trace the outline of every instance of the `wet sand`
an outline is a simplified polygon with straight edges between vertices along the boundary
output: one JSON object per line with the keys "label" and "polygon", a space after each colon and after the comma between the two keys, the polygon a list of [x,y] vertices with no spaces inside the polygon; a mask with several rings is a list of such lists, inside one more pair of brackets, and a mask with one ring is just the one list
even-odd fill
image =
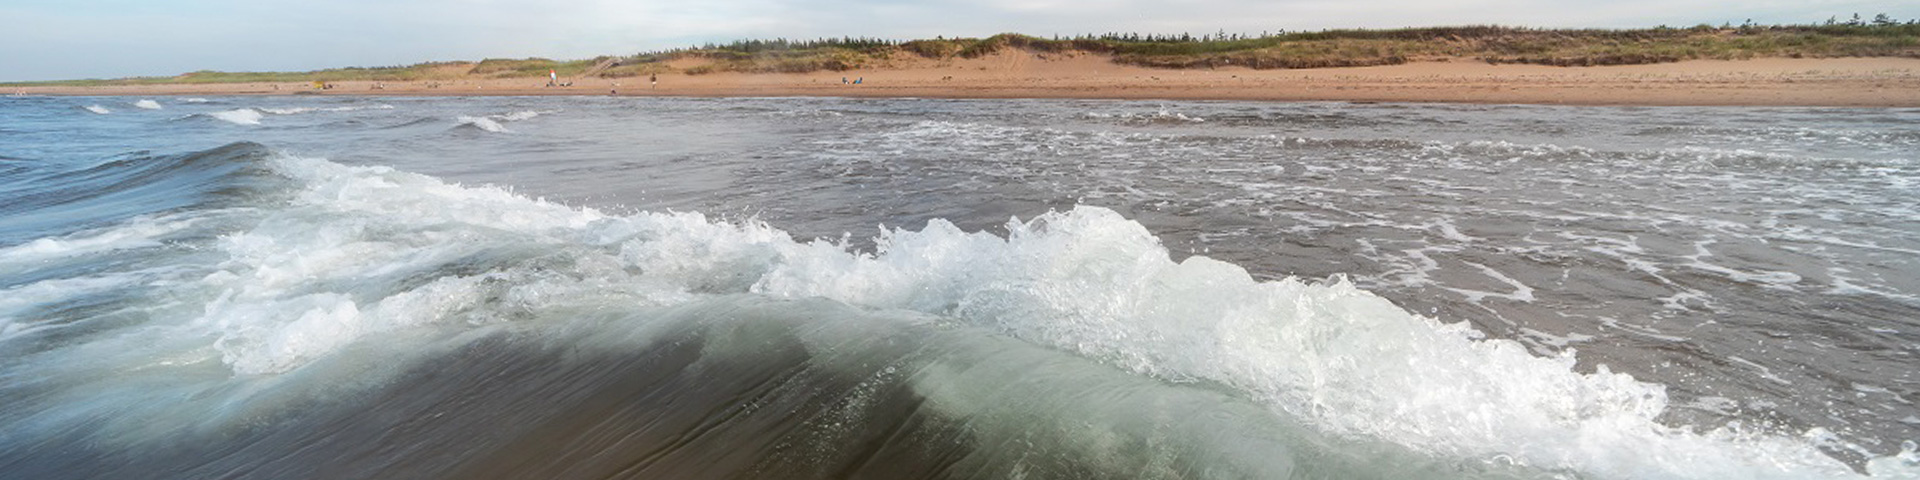
{"label": "wet sand", "polygon": [[[1472,60],[1432,61],[1380,67],[1268,70],[1233,67],[1203,70],[1165,70],[1119,65],[1097,54],[1049,54],[1011,51],[976,59],[899,59],[867,69],[799,74],[662,74],[654,86],[645,77],[561,79],[572,86],[546,87],[547,78],[472,79],[408,82],[337,81],[331,89],[317,90],[307,83],[186,84],[97,87],[13,87],[9,93],[72,95],[180,95],[277,94],[453,96],[486,95],[588,95],[745,97],[794,96],[971,98],[1065,98],[1492,103],[1593,105],[1744,105],[1879,107],[1920,107],[1920,58],[1761,59],[1728,61],[1695,61],[1633,66],[1561,67],[1529,65],[1494,65]],[[674,65],[682,70],[697,65],[695,61]]]}

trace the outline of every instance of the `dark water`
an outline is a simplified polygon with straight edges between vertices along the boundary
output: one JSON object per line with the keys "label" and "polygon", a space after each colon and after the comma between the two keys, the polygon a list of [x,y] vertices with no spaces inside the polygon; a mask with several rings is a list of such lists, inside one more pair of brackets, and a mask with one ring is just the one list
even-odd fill
{"label": "dark water", "polygon": [[1919,474],[1920,405],[1920,110],[1661,108],[990,100],[487,98],[6,98],[0,101],[0,406],[0,476],[15,478],[521,477],[526,478],[1907,478]]}

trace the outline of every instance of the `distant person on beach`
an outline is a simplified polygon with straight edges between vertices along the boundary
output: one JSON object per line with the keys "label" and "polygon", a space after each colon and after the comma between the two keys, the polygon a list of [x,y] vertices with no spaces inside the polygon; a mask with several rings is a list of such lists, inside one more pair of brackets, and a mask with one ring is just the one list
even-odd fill
{"label": "distant person on beach", "polygon": [[843,85],[848,84],[850,83],[848,79],[848,77],[844,77],[843,75],[842,81]]}
{"label": "distant person on beach", "polygon": [[650,88],[657,88],[658,81],[657,74],[650,74],[650,82],[651,84]]}

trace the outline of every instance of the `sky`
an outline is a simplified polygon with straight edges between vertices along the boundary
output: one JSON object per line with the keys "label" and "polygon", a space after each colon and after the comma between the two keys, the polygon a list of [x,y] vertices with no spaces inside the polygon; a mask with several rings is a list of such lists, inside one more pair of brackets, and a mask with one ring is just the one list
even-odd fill
{"label": "sky", "polygon": [[1180,33],[1292,31],[1338,28],[1381,28],[1481,24],[1540,27],[1627,28],[1732,23],[1814,23],[1836,16],[1887,14],[1902,20],[1920,18],[1920,2],[1901,0],[1131,0],[1102,1],[1021,0],[315,0],[0,0],[0,81],[169,76],[196,70],[249,71],[302,71],[336,67],[403,65],[431,61],[534,57],[580,59],[750,38],[874,37],[900,39],[985,36],[1009,31],[1043,36],[1109,32]]}

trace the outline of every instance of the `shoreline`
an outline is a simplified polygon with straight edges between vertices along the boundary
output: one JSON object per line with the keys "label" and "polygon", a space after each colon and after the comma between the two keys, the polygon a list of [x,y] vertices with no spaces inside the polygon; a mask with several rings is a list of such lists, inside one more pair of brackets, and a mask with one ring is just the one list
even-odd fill
{"label": "shoreline", "polygon": [[[1704,60],[1642,65],[1569,67],[1486,63],[1466,60],[1418,62],[1390,66],[1269,70],[1229,67],[1201,70],[1170,70],[1119,65],[1098,54],[1046,54],[1015,51],[974,59],[908,61],[877,68],[834,72],[745,74],[741,73],[662,74],[658,86],[649,86],[645,77],[564,79],[571,87],[544,87],[547,78],[469,79],[400,82],[336,81],[333,88],[319,91],[304,83],[174,84],[115,86],[57,86],[7,87],[5,94],[136,96],[197,95],[520,96],[538,95],[724,97],[1027,98],[1171,100],[1319,101],[1556,105],[1920,107],[1920,58],[1867,58]],[[862,80],[860,84],[841,84],[841,78]]]}

